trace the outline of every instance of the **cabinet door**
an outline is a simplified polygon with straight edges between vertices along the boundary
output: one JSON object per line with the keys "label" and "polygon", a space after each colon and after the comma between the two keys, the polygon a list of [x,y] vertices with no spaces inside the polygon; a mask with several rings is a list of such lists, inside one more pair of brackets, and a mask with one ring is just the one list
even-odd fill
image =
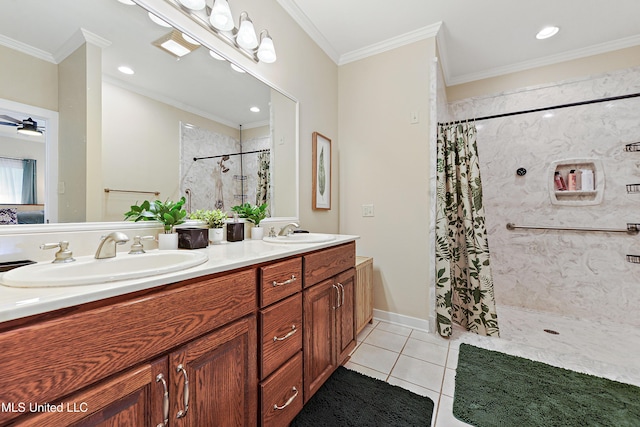
{"label": "cabinet door", "polygon": [[354,306],[355,308],[355,269],[351,269],[335,277],[335,284],[340,288],[340,298],[336,312],[336,341],[337,365],[342,364],[348,357],[350,352],[354,349],[356,344]]}
{"label": "cabinet door", "polygon": [[50,407],[35,408],[36,402],[26,403],[25,412],[41,410],[42,412],[17,419],[13,425],[24,427],[58,427],[62,426],[81,427],[123,427],[162,426],[168,414],[168,399],[165,413],[165,393],[167,385],[167,358],[162,358],[155,362],[148,363],[120,374],[113,378],[102,381],[84,391],[71,396],[61,401],[52,403]]}
{"label": "cabinet door", "polygon": [[208,334],[182,347],[170,355],[171,387],[172,402],[173,407],[170,425],[196,427],[214,426],[218,427],[231,426],[255,426],[257,422],[257,338],[255,314]]}
{"label": "cabinet door", "polygon": [[333,279],[329,279],[305,290],[303,294],[304,330],[304,342],[303,346],[304,356],[304,398],[305,404],[336,368],[335,342],[334,337],[335,305],[337,301],[337,288],[334,284]]}

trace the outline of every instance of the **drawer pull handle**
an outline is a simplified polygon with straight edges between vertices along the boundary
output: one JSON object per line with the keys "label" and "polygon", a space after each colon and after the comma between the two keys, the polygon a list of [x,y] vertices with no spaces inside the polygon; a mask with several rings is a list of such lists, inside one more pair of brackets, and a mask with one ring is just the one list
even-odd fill
{"label": "drawer pull handle", "polygon": [[340,307],[340,290],[338,286],[334,284],[332,284],[332,289],[333,287],[336,291],[337,298],[336,301],[332,307],[333,310],[335,310]]}
{"label": "drawer pull handle", "polygon": [[293,274],[292,274],[290,279],[288,279],[282,282],[273,281],[272,284],[273,287],[276,287],[285,285],[290,284],[296,281],[297,279],[295,275]]}
{"label": "drawer pull handle", "polygon": [[288,338],[297,332],[296,325],[294,325],[296,324],[292,325],[292,330],[282,337],[280,337],[274,336],[273,340],[274,342],[278,341],[282,341]]}
{"label": "drawer pull handle", "polygon": [[184,405],[184,409],[179,411],[176,415],[176,418],[182,418],[186,416],[189,408],[189,380],[185,369],[182,364],[179,364],[176,369],[178,373],[182,372],[184,379],[184,391],[183,395]]}
{"label": "drawer pull handle", "polygon": [[163,422],[158,424],[156,427],[167,427],[169,422],[169,395],[167,383],[163,374],[161,373],[156,376],[156,382],[162,382],[163,387],[164,391],[163,396]]}
{"label": "drawer pull handle", "polygon": [[341,307],[344,303],[344,286],[340,283],[338,281],[337,286],[342,290],[339,292],[340,298],[340,302],[338,306],[339,307]]}
{"label": "drawer pull handle", "polygon": [[296,387],[295,386],[291,388],[294,393],[287,401],[284,405],[280,406],[279,406],[276,404],[274,404],[274,410],[282,410],[291,404],[295,399],[298,395],[299,392],[298,391]]}

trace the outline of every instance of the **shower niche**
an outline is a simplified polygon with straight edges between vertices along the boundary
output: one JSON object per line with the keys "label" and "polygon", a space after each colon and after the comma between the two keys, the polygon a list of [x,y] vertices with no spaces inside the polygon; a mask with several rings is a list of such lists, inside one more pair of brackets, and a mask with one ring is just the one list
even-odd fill
{"label": "shower niche", "polygon": [[[601,160],[595,159],[564,159],[552,163],[549,169],[548,178],[548,189],[552,205],[577,206],[585,206],[602,204],[605,183],[604,174]],[[559,189],[555,180],[556,172],[558,172],[568,186],[568,176],[571,170],[575,170],[576,176],[576,190]],[[588,185],[588,180],[592,180],[593,186]],[[587,176],[592,174],[591,179]],[[585,175],[583,179],[583,172]]]}

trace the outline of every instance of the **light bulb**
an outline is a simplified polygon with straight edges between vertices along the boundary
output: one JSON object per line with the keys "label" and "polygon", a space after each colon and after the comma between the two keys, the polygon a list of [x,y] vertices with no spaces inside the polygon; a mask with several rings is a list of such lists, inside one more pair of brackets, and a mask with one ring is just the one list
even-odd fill
{"label": "light bulb", "polygon": [[259,60],[265,63],[272,63],[276,61],[276,54],[274,44],[272,39],[267,32],[266,35],[262,36],[259,48],[257,54]]}
{"label": "light bulb", "polygon": [[234,24],[233,19],[229,5],[227,0],[215,0],[212,9],[211,15],[209,20],[212,26],[219,30],[224,31],[230,31],[234,28]]}
{"label": "light bulb", "polygon": [[199,10],[203,9],[206,5],[206,4],[205,0],[179,0],[180,3],[184,6],[190,9],[195,10]]}
{"label": "light bulb", "polygon": [[242,12],[240,18],[240,24],[236,40],[239,46],[245,49],[253,49],[258,46],[258,42],[254,27],[252,22],[249,18],[247,12]]}

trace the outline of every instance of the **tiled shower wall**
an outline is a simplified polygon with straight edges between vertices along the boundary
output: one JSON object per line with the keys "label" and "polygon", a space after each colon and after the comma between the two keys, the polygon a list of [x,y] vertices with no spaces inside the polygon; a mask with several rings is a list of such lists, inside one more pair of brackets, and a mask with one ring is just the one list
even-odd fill
{"label": "tiled shower wall", "polygon": [[[640,194],[627,194],[626,184],[640,184],[640,152],[624,152],[625,144],[640,142],[640,97],[478,121],[478,145],[496,300],[500,304],[553,312],[579,318],[606,319],[640,327],[640,264],[627,263],[626,254],[640,255],[640,237],[619,233],[520,230],[510,231],[506,229],[507,222],[518,225],[625,229],[627,223],[640,223]],[[542,87],[529,88],[488,97],[468,99],[449,104],[449,113],[456,120],[546,107],[640,92],[640,69],[635,68],[591,78]],[[602,203],[591,206],[552,206],[549,189],[552,163],[568,159],[596,159],[601,161],[602,171],[595,171],[604,182]],[[518,167],[528,171],[523,177],[516,174]]]}

